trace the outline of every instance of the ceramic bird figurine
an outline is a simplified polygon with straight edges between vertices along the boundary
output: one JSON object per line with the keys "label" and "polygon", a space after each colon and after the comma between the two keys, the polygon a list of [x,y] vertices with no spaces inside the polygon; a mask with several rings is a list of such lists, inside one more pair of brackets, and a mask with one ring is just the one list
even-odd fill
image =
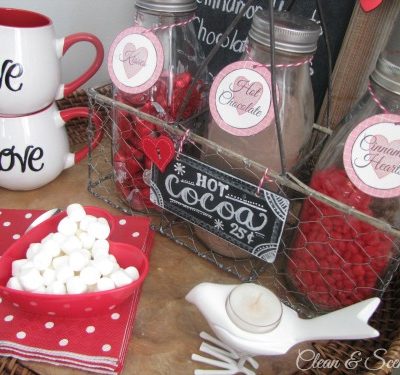
{"label": "ceramic bird figurine", "polygon": [[[367,324],[369,319],[380,303],[380,298],[372,298],[324,315],[311,319],[301,319],[293,309],[281,303],[271,291],[259,285],[247,283],[238,285],[224,285],[209,283],[201,283],[192,289],[186,296],[187,301],[197,306],[218,338],[220,347],[224,347],[226,353],[230,360],[236,356],[236,359],[248,360],[251,356],[262,355],[277,355],[284,354],[296,344],[304,341],[334,339],[361,339],[379,336],[379,332]],[[255,373],[242,367],[240,372],[247,374]],[[194,374],[213,374],[204,370],[199,370]],[[259,329],[261,320],[264,324],[265,329]],[[238,372],[225,372],[233,375]]]}

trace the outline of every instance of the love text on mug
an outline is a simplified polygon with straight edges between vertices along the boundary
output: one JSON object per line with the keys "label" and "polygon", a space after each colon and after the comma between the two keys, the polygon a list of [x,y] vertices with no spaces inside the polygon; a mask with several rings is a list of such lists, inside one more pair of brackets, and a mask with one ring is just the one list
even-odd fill
{"label": "love text on mug", "polygon": [[0,172],[6,172],[11,171],[15,168],[20,168],[21,173],[25,173],[28,169],[34,172],[40,172],[44,167],[44,163],[40,161],[44,155],[44,150],[40,147],[36,147],[31,145],[27,146],[22,154],[19,153],[15,150],[16,146],[14,146],[0,150]]}
{"label": "love text on mug", "polygon": [[14,92],[22,90],[23,83],[19,82],[19,78],[23,75],[23,67],[21,64],[17,63],[10,59],[6,59],[1,65],[0,78],[0,89],[5,88],[9,90]]}

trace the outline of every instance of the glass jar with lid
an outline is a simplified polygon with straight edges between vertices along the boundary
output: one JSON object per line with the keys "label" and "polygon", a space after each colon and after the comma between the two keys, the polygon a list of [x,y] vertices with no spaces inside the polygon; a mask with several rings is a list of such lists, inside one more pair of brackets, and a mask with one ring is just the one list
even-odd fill
{"label": "glass jar with lid", "polygon": [[[109,71],[114,83],[114,99],[171,123],[178,119],[186,119],[195,115],[205,109],[208,90],[208,69],[203,69],[202,73],[195,84],[186,106],[181,109],[181,105],[201,64],[205,58],[197,39],[194,24],[197,5],[195,0],[137,0],[133,27],[122,32],[113,43],[109,60]],[[114,125],[113,134],[114,174],[117,188],[128,205],[137,210],[144,210],[152,206],[149,197],[149,189],[143,179],[143,173],[151,167],[151,161],[144,155],[141,143],[144,137],[158,137],[162,132],[152,123],[120,109],[115,109],[113,115]],[[203,129],[194,129],[201,133]]]}
{"label": "glass jar with lid", "polygon": [[[212,118],[208,125],[208,139],[221,146],[277,172],[282,172],[280,152],[272,98],[270,24],[268,11],[263,10],[256,13],[250,30],[248,46],[240,61],[230,64],[221,71],[213,82],[209,99]],[[302,153],[310,138],[314,119],[314,99],[310,76],[310,65],[321,31],[320,26],[311,20],[286,12],[274,12],[276,90],[278,105],[277,111],[280,120],[285,159],[285,170],[290,171],[299,163]],[[205,153],[203,160],[208,163],[257,185],[261,177],[256,177],[245,169],[243,163],[211,153]],[[224,255],[238,258],[249,256],[247,253],[201,229],[195,229],[198,236],[211,250]]]}
{"label": "glass jar with lid", "polygon": [[[396,230],[400,228],[400,68],[381,55],[371,76],[366,92],[345,117],[338,126],[321,153],[310,183],[312,188],[343,203],[363,213]],[[317,310],[330,310],[342,307],[370,297],[383,289],[390,277],[399,254],[397,233],[385,233],[367,220],[363,221],[309,197],[302,207],[298,232],[290,249],[288,265],[288,272],[291,282],[314,306]]]}
{"label": "glass jar with lid", "polygon": [[[277,172],[281,172],[281,165],[277,131],[275,124],[271,92],[271,81],[270,66],[271,62],[269,14],[266,10],[256,12],[249,34],[249,42],[241,61],[230,65],[221,71],[216,79],[218,83],[222,77],[225,81],[231,76],[236,87],[232,95],[220,95],[224,88],[214,82],[213,87],[218,98],[210,96],[210,107],[212,111],[212,120],[208,126],[208,139],[223,147],[230,149],[244,157],[257,162]],[[291,170],[298,162],[303,148],[307,143],[310,137],[314,120],[314,101],[310,75],[310,64],[313,54],[317,48],[317,42],[321,32],[320,26],[314,22],[286,12],[275,12],[274,16],[276,80],[279,112],[286,162],[286,170]],[[249,87],[261,89],[258,96],[250,97],[250,91],[245,88],[239,90],[246,80]],[[241,75],[249,73],[245,70],[256,70],[259,75],[248,75],[240,82]],[[236,75],[231,71],[239,69],[239,73]],[[255,111],[259,107],[263,113]],[[249,96],[243,95],[246,89]],[[236,117],[230,113],[236,111]],[[254,106],[247,106],[250,102]]]}

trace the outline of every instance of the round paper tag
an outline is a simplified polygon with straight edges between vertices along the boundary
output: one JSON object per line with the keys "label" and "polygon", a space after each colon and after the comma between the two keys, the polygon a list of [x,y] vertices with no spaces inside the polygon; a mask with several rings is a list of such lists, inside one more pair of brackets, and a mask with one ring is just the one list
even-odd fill
{"label": "round paper tag", "polygon": [[395,197],[400,195],[400,116],[392,114],[382,114],[373,116],[361,122],[350,134],[346,141],[344,149],[343,160],[347,175],[357,188],[369,195],[381,198],[386,198]]}
{"label": "round paper tag", "polygon": [[215,79],[211,87],[209,101],[211,114],[219,127],[231,134],[239,136],[248,136],[256,134],[272,124],[274,113],[271,98],[271,78],[269,70],[265,67],[261,66],[255,66],[254,62],[250,61],[240,61],[229,65],[220,72]]}
{"label": "round paper tag", "polygon": [[108,66],[109,74],[114,84],[120,89],[125,92],[135,94],[145,91],[154,85],[161,74],[164,61],[164,56],[162,46],[155,34],[142,27],[131,27],[120,33],[114,41],[111,46],[108,58]]}

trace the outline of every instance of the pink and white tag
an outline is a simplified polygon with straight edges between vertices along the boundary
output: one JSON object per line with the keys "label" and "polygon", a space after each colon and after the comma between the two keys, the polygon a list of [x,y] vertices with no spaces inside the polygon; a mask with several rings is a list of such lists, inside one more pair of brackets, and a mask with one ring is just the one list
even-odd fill
{"label": "pink and white tag", "polygon": [[273,123],[274,113],[271,98],[271,76],[269,70],[263,66],[254,66],[254,62],[250,61],[240,61],[229,65],[220,72],[215,79],[212,85],[209,98],[210,110],[214,120],[220,128],[231,134],[238,136],[249,136],[257,134]]}
{"label": "pink and white tag", "polygon": [[380,198],[388,198],[400,196],[400,116],[393,114],[383,114],[370,117],[363,121],[351,132],[346,141],[343,156],[343,161],[347,175],[357,188],[369,195]]}
{"label": "pink and white tag", "polygon": [[163,68],[164,56],[162,46],[159,40],[153,32],[142,27],[131,27],[121,32],[116,38],[111,46],[108,58],[108,66],[109,74],[114,84],[121,90],[128,93],[135,94],[143,92],[153,86],[160,76]]}

